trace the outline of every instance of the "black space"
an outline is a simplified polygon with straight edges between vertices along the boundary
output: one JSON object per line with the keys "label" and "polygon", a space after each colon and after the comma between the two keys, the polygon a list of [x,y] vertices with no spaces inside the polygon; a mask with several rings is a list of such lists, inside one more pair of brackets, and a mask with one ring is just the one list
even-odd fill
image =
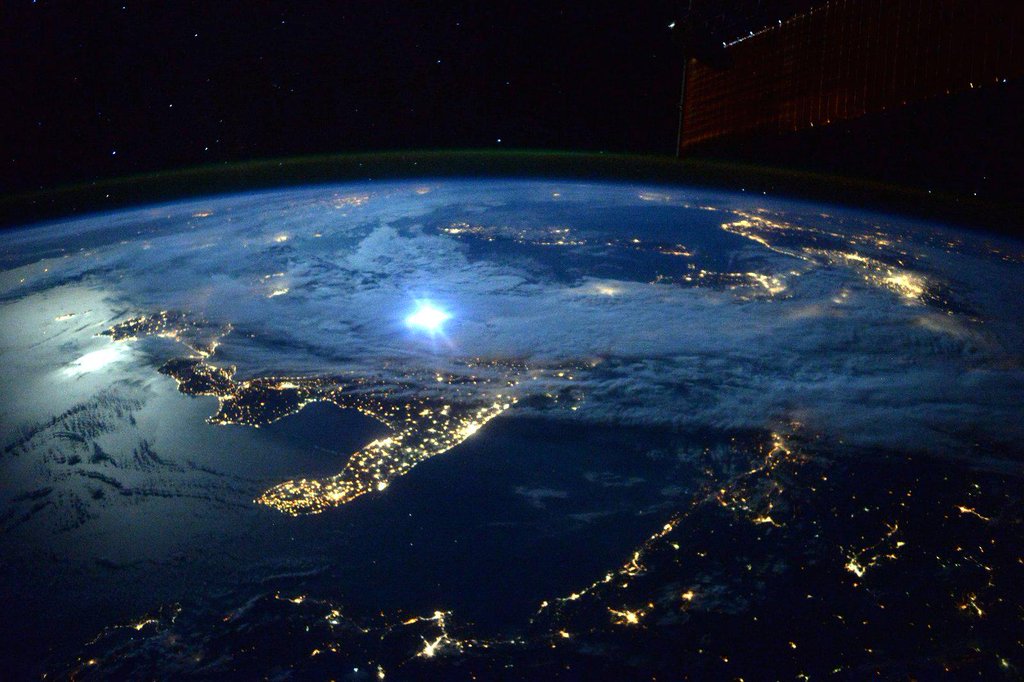
{"label": "black space", "polygon": [[[567,2],[349,0],[330,2],[75,2],[60,0],[17,0],[0,8],[0,85],[6,96],[0,111],[0,200],[69,184],[90,183],[147,172],[260,159],[389,150],[540,149],[675,156],[678,128],[678,101],[685,54],[710,65],[722,62],[722,42],[821,4],[815,0],[655,0],[647,2]],[[833,174],[946,195],[953,202],[989,201],[1016,207],[1024,194],[1024,85],[1017,83],[913,104],[905,109],[782,136],[724,140],[696,150],[696,156]],[[33,201],[0,211],[7,221],[39,219],[43,205]],[[86,205],[64,203],[48,207],[49,214]]]}
{"label": "black space", "polygon": [[86,3],[41,1],[5,5],[1,61],[6,92],[3,188],[10,191],[200,163],[303,154],[409,148],[524,147],[672,154],[676,140],[677,103],[683,62],[670,24],[675,3],[567,3],[346,1],[342,2]]}

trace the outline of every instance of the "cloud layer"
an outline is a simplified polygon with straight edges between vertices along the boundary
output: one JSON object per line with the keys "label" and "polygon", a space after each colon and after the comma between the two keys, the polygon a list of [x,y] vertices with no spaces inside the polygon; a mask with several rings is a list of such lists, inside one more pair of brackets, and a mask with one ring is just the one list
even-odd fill
{"label": "cloud layer", "polygon": [[[847,210],[697,190],[530,181],[463,182],[344,186],[211,198],[26,229],[8,236],[0,294],[6,301],[73,281],[97,289],[124,317],[172,308],[234,326],[213,360],[238,365],[238,375],[345,373],[399,379],[424,377],[420,392],[437,391],[426,378],[438,371],[472,374],[497,382],[527,367],[579,366],[569,377],[552,372],[518,385],[522,397],[572,390],[574,410],[557,407],[564,418],[700,428],[770,428],[795,420],[823,434],[855,444],[962,455],[979,442],[1012,443],[1024,435],[1024,373],[1021,369],[1024,283],[1021,245]],[[417,333],[402,322],[420,299],[429,299],[452,315],[439,336]]]}

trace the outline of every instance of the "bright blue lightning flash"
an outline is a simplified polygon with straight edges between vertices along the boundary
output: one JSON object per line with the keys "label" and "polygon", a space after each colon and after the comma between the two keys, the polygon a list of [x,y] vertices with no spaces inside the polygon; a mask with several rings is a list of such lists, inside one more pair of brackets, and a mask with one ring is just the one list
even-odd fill
{"label": "bright blue lightning flash", "polygon": [[405,319],[406,324],[411,328],[433,334],[440,332],[444,322],[452,317],[449,313],[435,306],[428,301],[419,301],[415,310],[409,315]]}

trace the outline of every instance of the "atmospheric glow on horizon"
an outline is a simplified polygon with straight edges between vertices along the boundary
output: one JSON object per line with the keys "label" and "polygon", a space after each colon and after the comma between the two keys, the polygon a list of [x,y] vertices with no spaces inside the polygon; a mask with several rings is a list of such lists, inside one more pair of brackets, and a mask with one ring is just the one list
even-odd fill
{"label": "atmospheric glow on horizon", "polygon": [[417,303],[416,310],[405,318],[406,325],[414,329],[427,332],[432,334],[440,332],[444,322],[451,318],[451,314],[437,307],[429,301],[421,301]]}

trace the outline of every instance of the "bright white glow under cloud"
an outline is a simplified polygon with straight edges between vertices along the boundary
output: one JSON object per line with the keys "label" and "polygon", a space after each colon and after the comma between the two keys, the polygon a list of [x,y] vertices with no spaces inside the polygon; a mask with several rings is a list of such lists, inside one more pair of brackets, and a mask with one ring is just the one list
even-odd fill
{"label": "bright white glow under cloud", "polygon": [[431,333],[436,333],[440,332],[445,321],[451,318],[450,314],[427,301],[417,302],[417,306],[414,312],[407,316],[405,322],[410,328]]}

